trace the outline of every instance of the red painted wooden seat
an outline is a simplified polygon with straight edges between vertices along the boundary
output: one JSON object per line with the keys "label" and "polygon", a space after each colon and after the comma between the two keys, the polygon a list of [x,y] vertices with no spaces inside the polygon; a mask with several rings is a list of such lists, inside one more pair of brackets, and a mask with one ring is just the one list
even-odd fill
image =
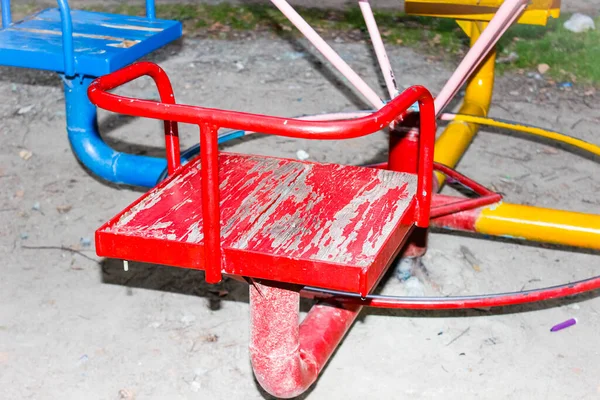
{"label": "red painted wooden seat", "polygon": [[[176,104],[168,77],[157,65],[145,62],[135,64],[95,80],[88,92],[91,101],[102,108],[126,114],[165,120],[169,177],[95,232],[97,254],[102,256],[205,270],[207,283],[220,282],[223,273],[354,292],[366,295],[380,278],[413,226],[427,228],[429,221],[435,128],[433,99],[425,88],[414,87],[402,93],[380,110],[365,117],[350,120],[322,122],[305,121]],[[341,139],[369,135],[391,124],[417,100],[420,107],[420,127],[417,175],[373,168],[317,163],[248,155],[218,153],[217,132],[222,127],[294,137],[321,139]],[[175,121],[198,124],[200,131],[201,154],[198,159],[182,166],[179,161],[177,125]],[[156,81],[161,98],[160,102],[118,96],[106,92],[143,75],[149,75]]]}
{"label": "red painted wooden seat", "polygon": [[[232,274],[356,292],[368,292],[401,245],[413,225],[415,211],[416,175],[371,168],[302,162],[277,158],[221,153],[219,160],[220,173],[222,273]],[[196,161],[185,166],[174,176],[148,193],[97,231],[96,243],[98,255],[131,260],[191,268],[204,268],[204,247],[200,162]]]}

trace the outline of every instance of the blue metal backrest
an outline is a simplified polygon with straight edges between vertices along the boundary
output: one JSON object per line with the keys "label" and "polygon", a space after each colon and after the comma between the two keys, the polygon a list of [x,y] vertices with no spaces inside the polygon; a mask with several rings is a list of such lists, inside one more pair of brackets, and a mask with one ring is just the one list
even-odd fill
{"label": "blue metal backrest", "polygon": [[[61,25],[63,45],[64,63],[65,75],[71,78],[74,74],[74,54],[72,32],[73,31],[69,5],[67,0],[57,0],[58,7],[61,15]],[[5,28],[9,26],[12,22],[10,7],[10,0],[1,0],[2,10],[2,27]],[[149,19],[155,19],[155,5],[154,0],[146,0],[146,17]]]}

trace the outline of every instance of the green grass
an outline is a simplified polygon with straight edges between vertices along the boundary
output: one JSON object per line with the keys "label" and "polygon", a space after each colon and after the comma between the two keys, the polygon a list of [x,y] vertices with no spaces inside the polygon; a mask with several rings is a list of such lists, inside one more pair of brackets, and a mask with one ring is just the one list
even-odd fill
{"label": "green grass", "polygon": [[[499,73],[518,69],[534,70],[538,64],[545,63],[551,67],[547,75],[554,79],[600,86],[600,17],[596,17],[597,30],[578,34],[567,31],[562,25],[569,16],[564,14],[557,20],[550,20],[548,26],[517,25],[510,28],[498,44],[499,57],[515,51],[519,57],[514,63],[498,64]],[[220,4],[216,5],[194,4],[158,4],[157,17],[165,19],[175,19],[183,22],[186,35],[192,36],[199,35],[227,38],[233,33],[247,31],[261,31],[276,32],[286,35],[299,35],[296,29],[274,6],[257,4],[241,5]],[[468,50],[468,39],[453,20],[448,19],[411,16],[398,12],[375,10],[375,16],[384,40],[387,44],[409,46],[429,55],[448,59],[455,62]],[[343,36],[352,40],[368,38],[362,15],[358,7],[351,7],[344,10],[334,10],[297,7],[297,11],[318,31],[326,37]],[[122,4],[108,6],[100,5],[90,6],[89,9],[133,15],[144,15],[144,6]]]}
{"label": "green grass", "polygon": [[600,84],[600,17],[595,18],[596,30],[582,33],[573,33],[563,28],[563,24],[570,16],[564,15],[556,20],[550,20],[546,27],[519,25],[512,27],[504,36],[499,43],[499,50],[503,53],[517,52],[519,59],[512,65],[502,67],[501,69],[520,68],[530,69],[542,63],[548,64],[551,68],[547,74],[555,79],[575,81],[585,84]]}
{"label": "green grass", "polygon": [[[223,31],[223,26],[235,31],[256,30],[271,30],[295,32],[293,26],[274,6],[253,4],[249,5],[240,5],[220,4],[216,5],[170,4],[157,5],[157,17],[167,19],[175,19],[182,21],[187,32],[193,35],[198,30],[214,27]],[[450,20],[425,18],[405,15],[401,13],[374,11],[377,21],[385,41],[394,44],[418,45],[425,41],[445,48],[450,51],[458,51],[468,42],[455,23]],[[343,34],[352,31],[360,31],[367,34],[360,8],[354,7],[343,10],[335,10],[297,7],[297,11],[316,29],[322,33]],[[88,7],[93,10],[135,15],[144,15],[144,7],[136,5],[126,5],[104,6],[100,5]]]}

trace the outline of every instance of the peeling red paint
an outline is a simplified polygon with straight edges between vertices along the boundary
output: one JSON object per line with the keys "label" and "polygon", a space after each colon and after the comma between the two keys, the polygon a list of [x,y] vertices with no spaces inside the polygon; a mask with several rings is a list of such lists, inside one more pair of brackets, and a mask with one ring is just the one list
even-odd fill
{"label": "peeling red paint", "polygon": [[255,376],[262,387],[272,395],[278,398],[292,398],[302,393],[312,385],[357,316],[361,308],[354,306],[343,308],[326,305],[314,305],[300,325],[299,322],[299,292],[255,283],[250,287],[251,323],[250,355]]}
{"label": "peeling red paint", "polygon": [[[392,255],[388,248],[398,248],[402,243],[406,229],[402,221],[413,219],[417,175],[360,167],[313,163],[269,157],[220,153],[221,241],[224,264],[222,272],[273,280],[273,269],[290,269],[274,275],[285,281],[319,286],[364,292],[374,283],[374,276],[361,285],[359,276],[363,267],[373,267],[379,273],[387,266]],[[124,259],[162,263],[166,250],[175,247],[184,249],[180,256],[175,255],[177,266],[199,268],[198,260],[189,258],[204,248],[200,160],[196,160],[182,168],[174,178],[147,193],[141,200],[99,231],[99,254],[119,255]],[[242,264],[235,251],[243,252],[247,255]],[[267,264],[258,263],[255,255],[262,255]],[[189,253],[190,248],[200,249],[195,253]]]}

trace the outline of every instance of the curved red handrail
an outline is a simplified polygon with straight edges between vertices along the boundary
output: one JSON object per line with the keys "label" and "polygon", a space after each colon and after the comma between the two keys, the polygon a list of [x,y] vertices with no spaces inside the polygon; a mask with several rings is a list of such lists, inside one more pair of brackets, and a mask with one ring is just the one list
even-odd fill
{"label": "curved red handrail", "polygon": [[[414,103],[418,101],[420,122],[418,177],[416,199],[416,226],[428,228],[432,189],[433,169],[433,156],[436,127],[435,110],[433,98],[429,91],[421,86],[414,86],[406,90],[379,110],[367,116],[355,119],[330,121],[310,121],[186,105],[176,104],[171,84],[166,72],[159,66],[150,62],[138,62],[94,80],[87,91],[91,102],[101,108],[122,114],[164,120],[167,137],[167,156],[170,174],[180,166],[176,121],[200,126],[202,183],[204,226],[206,282],[216,283],[221,280],[220,224],[217,133],[219,128],[229,128],[306,139],[347,139],[368,135],[390,125]],[[145,100],[113,94],[108,91],[142,76],[149,76],[156,82],[161,101]]]}

